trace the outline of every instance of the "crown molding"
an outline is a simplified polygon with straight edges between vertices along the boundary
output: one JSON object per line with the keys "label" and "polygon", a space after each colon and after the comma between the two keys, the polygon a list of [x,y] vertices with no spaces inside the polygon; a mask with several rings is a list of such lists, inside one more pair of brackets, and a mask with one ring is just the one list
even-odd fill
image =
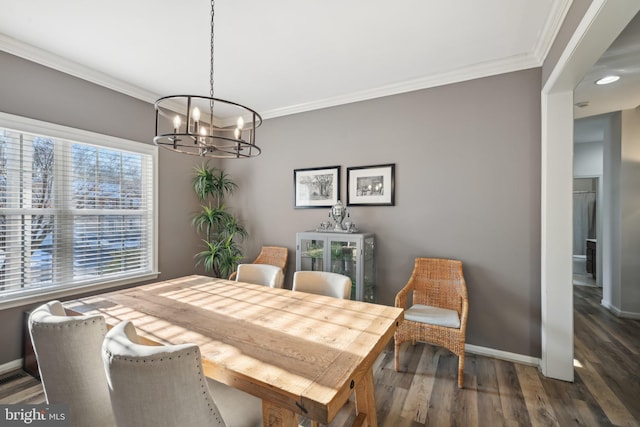
{"label": "crown molding", "polygon": [[159,97],[159,95],[123,81],[96,70],[66,59],[50,52],[26,43],[19,41],[4,34],[0,33],[0,50],[19,57],[93,83],[115,91],[153,104]]}
{"label": "crown molding", "polygon": [[[466,67],[428,76],[337,96],[265,111],[261,113],[263,120],[325,108],[420,90],[465,81],[537,67],[541,66],[540,52],[550,47],[537,47],[538,52],[506,58],[499,60],[476,64]],[[52,53],[28,44],[19,41],[0,33],[0,50],[107,88],[152,104],[161,96],[75,62],[60,57]],[[549,34],[547,38],[551,40],[557,30],[557,25],[548,24]],[[563,0],[562,4],[566,6],[571,0]],[[542,42],[537,46],[545,46]]]}
{"label": "crown molding", "polygon": [[552,3],[552,9],[544,26],[540,36],[534,49],[534,56],[538,61],[542,65],[556,38],[568,13],[573,0],[561,0]]}
{"label": "crown molding", "polygon": [[260,114],[265,119],[274,118],[299,113],[357,102],[430,88],[512,72],[541,66],[541,63],[533,53],[526,55],[519,55],[500,60],[476,64],[466,67],[420,78],[338,96],[296,105],[264,111]]}

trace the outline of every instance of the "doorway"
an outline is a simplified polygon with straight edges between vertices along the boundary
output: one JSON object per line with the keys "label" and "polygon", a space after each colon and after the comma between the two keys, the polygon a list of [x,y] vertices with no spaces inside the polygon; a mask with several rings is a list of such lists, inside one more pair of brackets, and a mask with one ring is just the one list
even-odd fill
{"label": "doorway", "polygon": [[543,86],[541,100],[542,144],[541,179],[541,315],[541,369],[544,376],[570,381],[574,380],[573,353],[573,288],[571,284],[572,222],[572,209],[573,111],[573,91],[579,80],[597,60],[640,8],[640,4],[633,2],[617,2],[613,0],[592,0],[584,16]]}
{"label": "doorway", "polygon": [[597,224],[599,217],[598,186],[599,180],[598,176],[588,178],[574,178],[573,191],[573,286],[598,286],[597,275],[601,271],[598,267],[597,256],[598,228]]}

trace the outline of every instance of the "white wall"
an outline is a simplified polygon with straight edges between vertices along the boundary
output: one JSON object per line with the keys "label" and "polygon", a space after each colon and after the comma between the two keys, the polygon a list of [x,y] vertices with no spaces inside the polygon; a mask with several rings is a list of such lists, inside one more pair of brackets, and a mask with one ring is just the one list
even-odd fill
{"label": "white wall", "polygon": [[574,177],[578,178],[589,177],[602,177],[603,161],[603,146],[602,141],[592,142],[578,143],[574,145]]}
{"label": "white wall", "polygon": [[619,307],[620,301],[619,285],[620,281],[620,235],[621,231],[620,224],[620,163],[621,159],[620,144],[620,112],[611,115],[604,132],[605,138],[603,146],[603,179],[604,183],[603,190],[603,237],[601,246],[603,255],[602,282],[603,288],[603,295],[602,304],[608,308]]}

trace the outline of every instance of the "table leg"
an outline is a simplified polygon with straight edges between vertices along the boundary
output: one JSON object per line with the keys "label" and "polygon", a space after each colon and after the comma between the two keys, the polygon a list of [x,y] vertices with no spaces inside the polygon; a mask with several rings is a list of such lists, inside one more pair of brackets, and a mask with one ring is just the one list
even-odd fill
{"label": "table leg", "polygon": [[298,427],[298,416],[293,412],[263,400],[262,402],[263,420],[263,427]]}
{"label": "table leg", "polygon": [[356,406],[356,414],[358,415],[363,413],[366,414],[366,424],[370,427],[378,427],[377,412],[375,398],[375,386],[373,374],[373,370],[369,369],[368,373],[365,375],[360,383],[356,384],[355,394]]}

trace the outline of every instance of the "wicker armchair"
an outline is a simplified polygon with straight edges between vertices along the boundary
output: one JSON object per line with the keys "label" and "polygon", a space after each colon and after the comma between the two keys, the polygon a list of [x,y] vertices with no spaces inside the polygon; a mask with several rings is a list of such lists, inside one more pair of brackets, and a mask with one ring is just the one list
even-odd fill
{"label": "wicker armchair", "polygon": [[[400,325],[395,334],[395,370],[399,371],[399,355],[400,345],[405,342],[410,341],[414,344],[418,341],[426,342],[446,348],[458,356],[458,387],[463,389],[464,381],[464,354],[465,338],[468,310],[468,301],[466,285],[462,269],[462,262],[457,260],[430,258],[416,258],[413,272],[406,286],[396,295],[395,306],[405,309],[405,319]],[[407,309],[407,296],[413,291],[413,305]]]}
{"label": "wicker armchair", "polygon": [[[286,276],[286,268],[288,256],[288,250],[286,247],[270,246],[263,246],[260,253],[257,257],[253,262],[253,264],[267,264],[276,266],[281,268],[284,276]],[[230,275],[229,280],[235,280],[236,278],[237,272],[234,272]]]}

